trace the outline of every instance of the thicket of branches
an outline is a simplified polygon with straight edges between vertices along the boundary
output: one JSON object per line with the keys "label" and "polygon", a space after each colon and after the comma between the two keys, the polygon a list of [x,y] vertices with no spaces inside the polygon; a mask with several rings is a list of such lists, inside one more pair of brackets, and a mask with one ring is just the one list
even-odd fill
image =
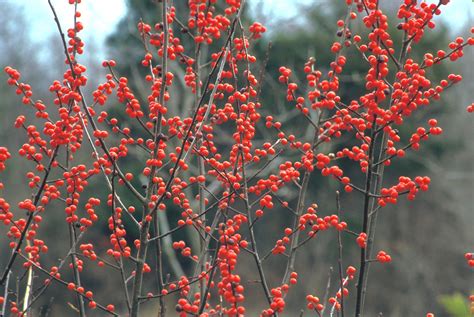
{"label": "thicket of branches", "polygon": [[[409,0],[400,2],[394,27],[377,0],[346,1],[341,19],[334,21],[336,33],[327,50],[332,56],[325,62],[309,55],[297,71],[286,65],[279,65],[277,75],[265,70],[273,62],[271,46],[258,44],[267,28],[243,16],[245,1],[189,1],[187,5],[164,0],[153,4],[162,17],[157,22],[139,18],[135,38],[114,37],[111,43],[123,40],[141,44],[116,59],[100,63],[108,74],[89,96],[86,67],[80,63],[84,48],[79,0],[68,1],[74,8],[71,27],[59,20],[52,1],[48,1],[61,41],[66,68],[63,76],[50,85],[51,103],[36,99],[32,88],[14,67],[5,67],[9,85],[15,88],[23,104],[34,111],[21,110],[13,125],[23,133],[26,141],[16,149],[0,147],[0,170],[8,172],[9,166],[25,158],[28,162],[27,172],[17,177],[32,190],[17,203],[8,197],[0,198],[1,238],[9,241],[10,250],[0,275],[2,315],[30,316],[52,288],[64,290],[74,303],[65,302],[79,315],[175,315],[186,316],[249,315],[276,316],[301,310],[301,314],[324,316],[364,315],[364,311],[376,311],[382,303],[366,302],[370,273],[377,266],[395,267],[413,254],[392,257],[390,245],[382,248],[375,243],[377,223],[391,218],[381,210],[422,197],[432,184],[427,175],[405,175],[398,170],[409,153],[434,151],[432,139],[444,133],[429,107],[463,78],[455,73],[443,74],[474,42],[473,38],[457,37],[446,46],[429,52],[423,45],[425,36],[435,27],[434,17],[442,13],[446,0],[431,4]],[[331,266],[307,268],[318,245],[325,245],[334,260]],[[96,294],[94,279],[115,285],[113,292]],[[364,74],[353,86],[354,74],[344,74],[348,63]],[[425,233],[412,230],[402,236],[423,240]],[[322,285],[310,285],[307,274],[318,274]],[[51,235],[51,226],[63,228],[68,237]],[[473,253],[466,253],[463,269],[474,265]],[[328,186],[311,185],[314,179],[329,179]],[[14,184],[7,182],[0,185],[12,193]],[[289,309],[287,303],[292,294],[305,294],[294,298]],[[473,106],[464,105],[463,113],[473,112]],[[286,92],[283,101],[278,101],[278,91]],[[390,231],[377,232],[377,236],[390,236]]]}

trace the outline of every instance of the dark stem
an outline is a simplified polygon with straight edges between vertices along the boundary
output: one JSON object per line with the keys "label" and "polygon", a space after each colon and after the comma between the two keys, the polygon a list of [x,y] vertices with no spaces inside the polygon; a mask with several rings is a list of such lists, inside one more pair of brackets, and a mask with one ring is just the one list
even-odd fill
{"label": "dark stem", "polygon": [[[147,252],[147,243],[148,245],[147,237],[150,227],[150,221],[145,221],[145,219],[142,221],[144,222],[140,230],[140,244],[137,256],[137,261],[135,269],[135,276],[133,284],[132,295],[132,301],[131,308],[130,317],[138,317],[140,303],[140,299],[139,299],[142,286],[143,278],[143,269]],[[146,214],[148,213],[148,209],[144,206],[144,213]]]}
{"label": "dark stem", "polygon": [[8,297],[9,293],[8,289],[10,277],[11,275],[11,271],[9,271],[9,272],[7,275],[5,287],[4,294],[4,299],[3,297],[4,303],[3,301],[2,309],[0,313],[0,317],[4,317],[5,315],[6,310],[8,301]]}
{"label": "dark stem", "polygon": [[[81,283],[80,274],[77,265],[77,258],[75,254],[76,250],[76,236],[73,223],[70,223],[69,226],[70,249],[71,255],[71,261],[73,270],[74,280],[77,287],[81,287]],[[83,298],[78,294],[80,293],[76,293],[78,303],[79,307],[79,313],[81,317],[86,317],[84,302]]]}
{"label": "dark stem", "polygon": [[[368,225],[368,217],[370,209],[370,202],[371,196],[370,196],[373,173],[372,166],[373,168],[373,162],[375,143],[375,130],[376,118],[375,115],[372,123],[373,125],[371,133],[371,141],[370,139],[368,158],[369,162],[367,169],[365,189],[363,213],[363,224],[361,232],[367,233]],[[357,286],[357,290],[356,307],[355,316],[357,317],[361,316],[363,302],[366,292],[365,285],[364,281],[366,281],[365,277],[366,261],[366,248],[361,248],[360,257],[360,265],[358,281]]]}
{"label": "dark stem", "polygon": [[[163,270],[163,254],[162,249],[161,240],[155,240],[154,244],[156,249],[156,271],[158,283],[158,292],[161,293],[164,287]],[[160,297],[159,300],[160,308],[158,314],[159,317],[165,316],[166,312],[164,297]],[[160,234],[160,227],[157,216],[153,216],[153,223],[155,234],[158,235]]]}
{"label": "dark stem", "polygon": [[[343,265],[343,248],[341,236],[341,230],[337,230],[338,238],[338,259],[339,277],[340,283],[341,299],[340,303],[341,305],[341,317],[344,317],[344,286]],[[336,193],[336,197],[337,213],[340,221],[341,217],[341,213],[340,194],[338,190]]]}
{"label": "dark stem", "polygon": [[257,245],[254,232],[254,228],[255,227],[251,226],[252,222],[253,222],[249,204],[248,195],[248,191],[244,160],[243,152],[240,149],[240,154],[242,165],[242,173],[244,188],[244,199],[248,220],[247,222],[249,226],[248,227],[250,235],[253,254],[254,259],[256,264],[263,290],[264,290],[267,301],[270,305],[272,303],[272,299],[262,265],[262,262],[260,258],[259,253],[257,249]]}

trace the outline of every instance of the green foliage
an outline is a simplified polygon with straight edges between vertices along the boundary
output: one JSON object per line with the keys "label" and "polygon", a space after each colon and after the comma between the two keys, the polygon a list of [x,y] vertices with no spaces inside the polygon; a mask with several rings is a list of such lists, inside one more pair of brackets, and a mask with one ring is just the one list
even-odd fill
{"label": "green foliage", "polygon": [[439,297],[439,301],[441,305],[449,315],[451,317],[468,317],[472,316],[469,311],[469,303],[461,293],[456,293],[452,295],[444,295]]}

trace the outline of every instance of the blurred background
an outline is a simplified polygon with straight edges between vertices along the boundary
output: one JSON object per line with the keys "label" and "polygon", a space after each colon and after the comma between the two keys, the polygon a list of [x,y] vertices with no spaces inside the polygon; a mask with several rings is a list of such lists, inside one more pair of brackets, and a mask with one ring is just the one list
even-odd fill
{"label": "blurred background", "polygon": [[[431,80],[437,82],[452,72],[462,74],[464,81],[446,92],[443,98],[410,119],[414,125],[435,115],[446,133],[423,144],[418,152],[409,151],[405,160],[395,163],[388,169],[385,184],[391,184],[400,176],[429,175],[432,179],[430,190],[408,204],[404,199],[395,207],[390,206],[382,209],[377,228],[377,249],[383,249],[392,255],[393,264],[371,266],[366,306],[367,316],[419,316],[434,311],[438,316],[469,317],[466,299],[474,288],[474,278],[464,259],[464,253],[474,251],[474,213],[473,206],[474,186],[474,126],[472,118],[465,109],[473,100],[474,81],[473,48],[466,50],[463,60],[438,67]],[[334,56],[328,51],[337,31],[336,21],[345,14],[344,1],[323,1],[249,0],[244,20],[261,22],[269,30],[252,52],[262,62],[268,57],[262,92],[262,104],[280,120],[298,135],[305,133],[297,123],[299,118],[285,99],[285,89],[278,84],[278,67],[283,65],[293,69],[297,78],[305,79],[301,69],[309,56],[314,56],[323,69]],[[50,103],[53,97],[47,91],[52,81],[61,77],[65,69],[60,41],[46,1],[0,0],[0,40],[0,67],[9,65],[22,71],[22,79],[33,87],[34,98]],[[97,84],[104,81],[104,71],[100,66],[102,59],[116,59],[120,76],[129,76],[135,88],[143,99],[143,70],[140,65],[142,49],[136,30],[136,23],[141,18],[148,23],[158,21],[159,12],[150,0],[101,0],[97,1],[83,1],[82,8],[86,49],[81,61],[88,67],[89,95]],[[331,267],[337,267],[336,233],[328,232],[308,244],[305,251],[298,254],[297,267],[302,283],[290,293],[286,316],[296,316],[305,303],[304,296],[309,293],[323,297]],[[434,51],[447,48],[448,42],[458,36],[468,36],[474,19],[474,3],[470,0],[452,0],[441,17],[434,19],[438,27],[425,36],[417,51]],[[15,150],[25,142],[25,136],[12,130],[15,117],[25,109],[12,89],[6,85],[6,75],[2,72],[0,86],[0,146],[7,146],[16,158]],[[6,172],[0,175],[1,181],[7,185],[2,193],[12,204],[28,196],[29,191],[21,175],[33,166],[24,160],[13,158]],[[311,200],[318,203],[322,214],[335,213],[334,192],[340,188],[336,182],[315,175],[310,184]],[[356,98],[363,92],[366,67],[355,58],[349,58],[342,80],[344,101]],[[64,295],[59,287],[51,287],[35,307],[36,316],[70,316],[74,313],[67,307]],[[93,268],[84,275],[84,283],[95,290],[97,298],[108,297],[119,285],[116,278]],[[263,249],[268,250],[283,233],[271,228],[284,228],[291,218],[277,209],[278,216],[267,227],[259,227],[257,232]],[[355,228],[360,228],[361,196],[349,195],[342,200],[343,217]],[[64,217],[62,209],[53,210],[42,229],[52,241],[67,236],[67,228],[61,229]],[[248,316],[256,316],[266,306],[257,290],[247,283],[248,297],[255,309]],[[344,237],[346,265],[357,264],[357,248],[352,237]],[[54,2],[64,27],[70,27],[72,12],[66,0]],[[282,269],[276,260],[267,267],[270,285],[275,286],[281,281]],[[394,19],[399,1],[381,1],[388,14]],[[51,258],[64,256],[65,247],[49,242]],[[246,276],[255,274],[252,259],[248,258],[242,270]],[[106,237],[106,215],[93,235]],[[361,174],[353,167],[346,165],[346,174],[356,177]],[[180,233],[173,236],[173,240],[192,239],[190,234]],[[342,140],[323,150],[329,152],[345,145]],[[130,161],[124,169],[138,172],[140,168]],[[154,304],[150,303],[144,316],[154,316]],[[7,241],[0,235],[1,250],[7,250]],[[287,192],[285,198],[290,202],[295,199],[295,193]],[[6,252],[0,255],[1,268],[8,257]],[[180,259],[185,270],[190,268],[190,263]],[[173,227],[176,221],[171,214],[169,222]],[[185,6],[184,1],[174,1],[177,6]],[[102,185],[91,184],[90,192]],[[400,135],[410,135],[413,131],[405,130]],[[351,294],[355,296],[355,288],[350,285]],[[226,147],[223,139],[219,146]],[[393,20],[392,27],[399,23]]]}

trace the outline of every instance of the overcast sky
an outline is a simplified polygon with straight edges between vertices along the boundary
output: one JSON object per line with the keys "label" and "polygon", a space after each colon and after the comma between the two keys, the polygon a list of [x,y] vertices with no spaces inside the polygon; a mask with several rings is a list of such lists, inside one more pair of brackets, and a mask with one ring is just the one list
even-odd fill
{"label": "overcast sky", "polygon": [[[85,25],[85,29],[83,33],[86,43],[92,39],[99,48],[103,48],[103,42],[107,35],[114,31],[116,24],[126,12],[125,0],[83,0],[81,5],[83,16],[82,20]],[[15,5],[21,7],[27,18],[28,23],[30,23],[33,37],[39,40],[45,39],[56,31],[48,5],[46,0],[0,0],[0,10],[2,2],[7,2]],[[452,0],[444,9],[443,19],[448,22],[452,29],[454,35],[470,20],[473,25],[474,15],[474,2],[471,0]],[[305,4],[313,2],[322,2],[315,0],[248,0],[252,8],[262,8],[264,14],[272,19],[274,18],[288,18],[294,16],[297,12],[296,3]],[[69,26],[67,22],[71,21],[71,7],[66,0],[52,0],[63,24]]]}

